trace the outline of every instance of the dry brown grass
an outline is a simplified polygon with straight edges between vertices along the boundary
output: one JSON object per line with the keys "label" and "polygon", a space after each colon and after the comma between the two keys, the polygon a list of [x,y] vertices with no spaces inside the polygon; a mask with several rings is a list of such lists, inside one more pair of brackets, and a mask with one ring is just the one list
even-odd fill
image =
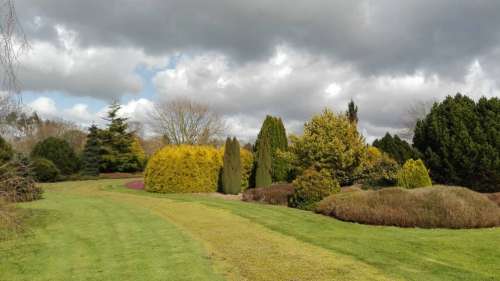
{"label": "dry brown grass", "polygon": [[251,188],[246,190],[242,195],[242,201],[249,201],[258,202],[276,205],[288,205],[288,198],[293,194],[294,188],[291,184],[276,184],[278,185],[273,185],[269,187],[257,188]]}
{"label": "dry brown grass", "polygon": [[500,192],[496,192],[498,193],[491,193],[485,194],[486,196],[500,207]]}
{"label": "dry brown grass", "polygon": [[409,190],[398,188],[387,188],[376,191],[363,191],[343,193],[330,196],[319,203],[317,212],[343,220],[366,224],[408,227],[437,228],[474,228],[500,226],[500,208],[492,201],[482,194],[473,191],[466,188],[445,186],[434,186]]}

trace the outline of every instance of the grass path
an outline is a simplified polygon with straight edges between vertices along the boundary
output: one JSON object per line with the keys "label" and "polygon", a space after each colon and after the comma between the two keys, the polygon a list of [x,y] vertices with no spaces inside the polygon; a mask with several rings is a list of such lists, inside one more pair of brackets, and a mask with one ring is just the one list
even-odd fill
{"label": "grass path", "polygon": [[30,234],[8,241],[0,242],[0,280],[265,280],[498,280],[500,259],[500,229],[468,230],[424,230],[366,226],[342,222],[310,213],[281,207],[252,204],[194,195],[159,195],[123,189],[121,180],[95,181],[51,184],[47,186],[46,199],[21,206],[36,215],[32,218]]}

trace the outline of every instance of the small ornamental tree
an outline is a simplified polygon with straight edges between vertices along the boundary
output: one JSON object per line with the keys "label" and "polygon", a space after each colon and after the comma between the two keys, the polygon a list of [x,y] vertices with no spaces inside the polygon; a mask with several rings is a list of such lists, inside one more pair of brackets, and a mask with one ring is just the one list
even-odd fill
{"label": "small ornamental tree", "polygon": [[238,194],[241,190],[241,174],[240,151],[239,141],[235,138],[232,139],[228,137],[225,144],[223,164],[222,179],[222,189],[225,194]]}
{"label": "small ornamental tree", "polygon": [[272,168],[272,160],[270,142],[268,137],[265,133],[260,141],[259,147],[257,151],[256,162],[256,166],[255,187],[269,187],[272,183],[272,178],[271,174]]}
{"label": "small ornamental tree", "polygon": [[96,125],[92,125],[89,129],[89,134],[88,134],[82,157],[82,169],[81,174],[87,176],[99,176],[100,151],[99,136],[99,130]]}
{"label": "small ornamental tree", "polygon": [[409,159],[403,166],[400,170],[397,175],[397,182],[400,187],[409,188],[414,188],[431,186],[432,184],[431,180],[428,173],[427,169],[421,159],[417,160]]}
{"label": "small ornamental tree", "polygon": [[366,157],[366,146],[363,138],[358,132],[355,124],[349,121],[348,117],[343,114],[337,114],[326,108],[321,115],[317,115],[304,125],[304,135],[299,137],[291,136],[292,145],[290,149],[289,159],[299,174],[310,167],[315,167],[319,170],[326,170],[339,182],[341,186],[352,184],[356,178],[356,173]]}
{"label": "small ornamental tree", "polygon": [[340,185],[332,176],[330,172],[324,169],[318,172],[315,168],[309,168],[303,172],[303,174],[299,176],[293,181],[294,191],[289,201],[289,205],[292,207],[308,210],[313,210],[318,202],[319,202],[324,198],[334,193],[340,192]]}
{"label": "small ornamental tree", "polygon": [[67,175],[71,174],[77,171],[79,166],[79,162],[77,157],[75,153],[67,141],[54,137],[50,137],[36,144],[31,154],[31,158],[44,158],[49,160],[53,162],[63,175]]}
{"label": "small ornamental tree", "polygon": [[101,161],[100,162],[100,172],[134,172],[142,170],[142,165],[137,156],[132,152],[133,136],[128,130],[127,118],[119,117],[118,112],[122,107],[117,103],[110,104],[110,108],[106,119],[109,123],[107,128],[99,131]]}
{"label": "small ornamental tree", "polygon": [[270,142],[271,158],[271,168],[272,180],[275,182],[281,182],[286,181],[287,177],[287,163],[284,163],[281,158],[277,157],[278,151],[288,151],[288,142],[287,138],[286,131],[281,118],[267,115],[263,123],[255,144],[255,152],[257,152],[265,135]]}

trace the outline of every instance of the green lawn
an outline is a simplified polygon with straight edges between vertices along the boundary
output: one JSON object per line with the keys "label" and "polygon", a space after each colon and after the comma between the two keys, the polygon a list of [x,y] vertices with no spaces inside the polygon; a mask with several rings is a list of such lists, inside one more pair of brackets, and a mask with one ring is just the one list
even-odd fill
{"label": "green lawn", "polygon": [[432,230],[366,226],[338,221],[334,219],[295,209],[225,200],[201,195],[161,195],[126,189],[122,185],[125,180],[98,180],[100,181],[68,182],[45,185],[45,200],[18,205],[29,215],[26,232],[6,241],[0,241],[0,280],[219,280],[463,280],[500,280],[500,228],[476,230]]}

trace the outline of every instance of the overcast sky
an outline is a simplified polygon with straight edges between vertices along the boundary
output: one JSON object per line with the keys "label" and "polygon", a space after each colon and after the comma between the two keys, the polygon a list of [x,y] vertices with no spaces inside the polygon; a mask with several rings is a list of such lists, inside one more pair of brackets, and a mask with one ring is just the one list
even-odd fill
{"label": "overcast sky", "polygon": [[33,48],[22,58],[19,74],[22,85],[24,102],[47,118],[60,117],[74,121],[85,126],[94,121],[100,122],[99,116],[110,101],[116,99],[124,104],[123,112],[135,120],[142,121],[153,102],[183,96],[206,102],[227,119],[229,134],[245,139],[254,139],[265,114],[281,116],[290,132],[300,132],[303,124],[311,115],[329,107],[336,111],[344,111],[351,98],[359,105],[360,129],[369,141],[389,131],[396,132],[401,129],[405,113],[411,104],[420,101],[439,100],[460,91],[474,98],[499,96],[500,62],[500,1],[381,0],[349,1],[319,0],[105,0],[16,0],[18,16]]}

